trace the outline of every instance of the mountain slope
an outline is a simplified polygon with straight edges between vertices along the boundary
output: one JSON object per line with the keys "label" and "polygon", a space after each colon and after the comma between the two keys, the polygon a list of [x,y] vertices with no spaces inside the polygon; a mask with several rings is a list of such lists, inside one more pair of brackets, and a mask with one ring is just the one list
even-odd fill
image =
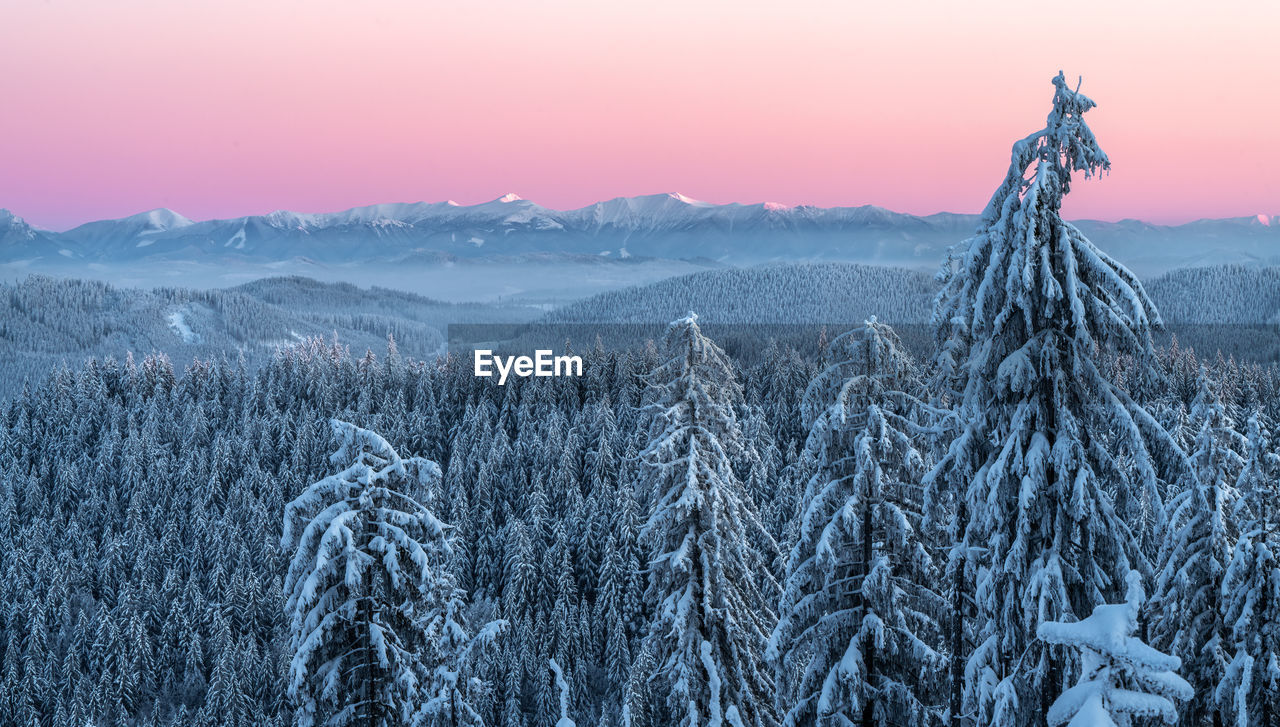
{"label": "mountain slope", "polygon": [[0,397],[15,392],[26,381],[40,380],[59,363],[75,364],[90,357],[122,359],[128,354],[166,353],[181,367],[192,360],[244,356],[250,367],[263,361],[279,347],[313,337],[338,340],[358,355],[367,349],[381,353],[386,347],[388,333],[395,334],[402,355],[428,361],[443,349],[445,327],[452,322],[520,321],[532,319],[538,311],[526,307],[445,303],[409,293],[376,288],[362,289],[346,284],[327,284],[300,278],[265,279],[230,290],[194,290],[178,288],[137,289],[119,288],[99,282],[32,276],[16,284],[0,284]]}
{"label": "mountain slope", "polygon": [[[841,263],[823,263],[706,271],[592,296],[549,313],[538,322],[546,329],[536,332],[541,340],[554,340],[562,328],[589,342],[597,334],[616,340],[661,334],[662,324],[692,311],[722,331],[764,325],[767,336],[789,336],[794,345],[812,343],[812,326],[825,326],[832,334],[874,316],[894,326],[917,357],[932,356],[932,327],[929,321],[936,284],[930,276],[910,270]],[[1280,361],[1280,267],[1258,268],[1236,264],[1174,271],[1150,278],[1144,285],[1167,325],[1155,338],[1162,345],[1176,335],[1181,344],[1209,354],[1216,352],[1242,360],[1264,362]],[[617,324],[649,324],[628,328]]]}
{"label": "mountain slope", "polygon": [[[289,277],[263,279],[226,290],[197,290],[169,287],[150,290],[119,288],[102,283],[31,276],[16,284],[0,284],[0,398],[19,390],[24,382],[43,378],[52,367],[89,358],[165,352],[181,366],[193,359],[244,355],[249,366],[263,361],[281,345],[316,336],[337,338],[356,352],[384,350],[387,332],[394,332],[403,355],[428,360],[442,348],[446,326],[459,337],[514,333],[558,348],[567,337],[588,345],[601,333],[619,345],[631,345],[660,333],[665,323],[692,310],[721,335],[743,337],[741,347],[753,346],[761,332],[813,343],[817,326],[834,333],[874,315],[898,328],[918,355],[928,356],[933,332],[928,322],[937,283],[920,271],[845,263],[822,263],[709,270],[599,294],[546,313],[521,305],[450,304],[402,291]],[[1232,265],[1176,271],[1149,279],[1145,286],[1181,343],[1208,354],[1218,350],[1241,359],[1274,361],[1280,349],[1280,269]],[[497,326],[493,323],[539,325]]]}
{"label": "mountain slope", "polygon": [[[53,238],[55,234],[36,229],[6,209],[0,209],[0,261],[13,262],[35,260],[59,254],[59,249]],[[65,250],[62,254],[66,256],[70,252]]]}
{"label": "mountain slope", "polygon": [[705,322],[724,324],[857,323],[873,316],[895,324],[918,324],[928,322],[936,285],[931,276],[917,271],[855,264],[825,263],[819,264],[775,265],[707,271],[593,296],[547,314],[541,321],[548,323],[665,323],[693,310]]}
{"label": "mountain slope", "polygon": [[[653,283],[595,295],[554,310],[540,320],[550,323],[664,323],[692,310],[706,320],[718,323],[857,323],[873,315],[893,324],[928,323],[937,286],[933,278],[918,271],[843,263],[822,263],[721,269],[680,276]],[[1143,284],[1167,324],[1254,326],[1280,324],[1280,267],[1255,267],[1240,265],[1224,265],[1179,270],[1148,278]]]}
{"label": "mountain slope", "polygon": [[1146,286],[1166,321],[1180,323],[1241,325],[1280,324],[1280,267],[1253,267],[1238,265],[1222,265],[1172,271],[1151,280]]}

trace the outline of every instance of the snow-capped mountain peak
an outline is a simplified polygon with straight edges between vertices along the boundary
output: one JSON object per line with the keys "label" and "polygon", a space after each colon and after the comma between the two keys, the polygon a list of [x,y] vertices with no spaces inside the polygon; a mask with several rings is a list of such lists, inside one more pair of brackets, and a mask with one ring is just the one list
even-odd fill
{"label": "snow-capped mountain peak", "polygon": [[281,229],[293,229],[304,230],[323,223],[321,215],[302,214],[284,210],[277,210],[265,216],[266,223],[273,227]]}
{"label": "snow-capped mountain peak", "polygon": [[341,212],[318,215],[317,224],[330,226],[369,224],[377,226],[384,226],[395,223],[409,223],[429,217],[437,211],[447,208],[456,207],[455,203],[448,202],[440,203],[429,203],[420,201],[409,203],[385,203],[351,208]]}
{"label": "snow-capped mountain peak", "polygon": [[126,221],[143,224],[147,231],[158,232],[181,228],[194,224],[192,220],[168,208],[158,208],[149,211],[140,213],[124,218]]}
{"label": "snow-capped mountain peak", "polygon": [[6,209],[0,208],[0,226],[12,226],[25,225],[25,220]]}
{"label": "snow-capped mountain peak", "polygon": [[518,201],[523,201],[523,198],[518,195],[510,192],[500,197],[495,201],[505,203],[517,202]]}
{"label": "snow-capped mountain peak", "polygon": [[671,198],[686,205],[697,207],[712,207],[723,206],[706,202],[689,197],[679,192],[675,192],[668,195]]}
{"label": "snow-capped mountain peak", "polygon": [[0,241],[9,242],[16,240],[29,240],[36,236],[34,228],[21,217],[14,214],[6,209],[0,209]]}

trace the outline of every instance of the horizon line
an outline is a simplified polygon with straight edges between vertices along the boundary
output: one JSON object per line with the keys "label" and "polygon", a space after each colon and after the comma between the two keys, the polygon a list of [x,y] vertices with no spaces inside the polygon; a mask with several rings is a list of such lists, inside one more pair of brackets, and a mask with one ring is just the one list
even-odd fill
{"label": "horizon line", "polygon": [[[212,222],[224,222],[284,213],[302,216],[326,216],[375,207],[395,205],[409,206],[418,205],[469,208],[495,204],[527,202],[549,212],[567,213],[580,211],[611,201],[666,197],[693,207],[744,207],[761,206],[770,211],[782,211],[800,208],[826,210],[876,208],[904,217],[925,218],[947,215],[978,217],[982,212],[961,212],[942,210],[922,214],[905,212],[874,203],[823,206],[809,203],[789,204],[765,200],[750,202],[709,202],[687,196],[679,192],[664,192],[608,197],[577,207],[560,208],[550,207],[509,192],[494,198],[474,203],[459,203],[452,199],[378,202],[322,211],[307,212],[283,208],[274,209],[268,212],[199,219],[190,218],[173,208],[164,206],[154,207],[115,217],[94,218],[65,227],[57,228],[35,224],[11,208],[0,207],[0,211],[7,212],[35,230],[54,233],[66,233],[88,224],[119,221],[156,212],[170,212],[193,224]],[[1208,221],[1255,219],[1265,227],[1280,223],[1280,214],[1260,212],[1256,214],[1219,217],[1202,216],[1175,223],[1156,222],[1136,217],[1120,217],[1113,219],[1091,217],[1063,218],[1069,222],[1092,222],[1108,224],[1135,222],[1151,226],[1173,228]]]}

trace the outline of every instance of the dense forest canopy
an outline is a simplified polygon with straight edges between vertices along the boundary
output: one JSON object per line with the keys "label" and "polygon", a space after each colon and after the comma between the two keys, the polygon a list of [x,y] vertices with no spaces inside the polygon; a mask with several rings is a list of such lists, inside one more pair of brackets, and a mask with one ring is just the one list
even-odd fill
{"label": "dense forest canopy", "polygon": [[[20,724],[287,724],[288,635],[281,586],[290,556],[278,546],[284,504],[330,472],[330,418],[344,419],[380,433],[400,451],[439,461],[444,475],[432,507],[457,533],[455,570],[477,621],[505,618],[513,624],[482,671],[491,689],[480,701],[491,725],[554,725],[559,706],[545,658],[563,664],[578,724],[617,724],[627,692],[643,688],[653,664],[638,647],[648,618],[640,529],[652,502],[636,485],[648,431],[644,377],[659,364],[655,349],[586,353],[584,379],[517,379],[502,387],[472,376],[468,362],[450,358],[438,365],[385,356],[358,356],[314,339],[282,351],[256,372],[231,362],[196,362],[180,373],[161,357],[132,362],[95,361],[75,370],[64,368],[6,405],[0,429],[0,552],[4,553],[0,595],[0,710]],[[800,397],[821,364],[775,346],[759,365],[737,371],[743,386],[741,421],[751,456],[733,465],[773,537],[788,551],[798,536],[797,507],[815,463],[806,449]],[[1193,410],[1201,367],[1233,421],[1244,423],[1254,416],[1271,432],[1280,415],[1280,376],[1271,368],[1198,355],[1180,346],[1160,355],[1170,383],[1152,404],[1172,431],[1194,439]],[[1128,364],[1118,358],[1107,362],[1108,377],[1125,386]]]}

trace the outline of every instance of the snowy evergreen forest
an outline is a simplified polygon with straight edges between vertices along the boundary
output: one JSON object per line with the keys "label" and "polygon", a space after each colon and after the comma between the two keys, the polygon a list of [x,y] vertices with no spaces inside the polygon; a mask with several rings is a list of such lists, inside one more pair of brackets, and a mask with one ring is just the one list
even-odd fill
{"label": "snowy evergreen forest", "polygon": [[[275,348],[315,336],[336,337],[355,351],[380,350],[389,332],[396,337],[405,356],[426,360],[441,350],[449,325],[538,323],[545,326],[592,324],[603,334],[622,324],[644,325],[658,336],[667,322],[693,309],[712,325],[773,327],[806,324],[842,329],[874,315],[893,324],[919,358],[929,359],[932,334],[928,319],[939,284],[925,272],[849,263],[803,263],[712,270],[597,294],[546,312],[533,306],[486,303],[446,303],[398,291],[322,282],[299,277],[269,278],[227,289],[129,289],[94,281],[30,276],[17,283],[0,283],[0,396],[14,396],[64,363],[76,367],[88,359],[164,353],[177,362],[243,357],[252,370],[271,358]],[[1165,332],[1156,332],[1157,343],[1167,344],[1170,334],[1197,348],[1248,361],[1280,362],[1280,268],[1228,265],[1171,271],[1143,282],[1165,321]],[[636,341],[631,331],[619,331],[615,338]]]}
{"label": "snowy evergreen forest", "polygon": [[299,277],[270,278],[226,289],[196,290],[173,288],[141,290],[116,287],[102,282],[32,275],[17,283],[0,284],[0,396],[18,394],[25,383],[38,381],[62,363],[77,365],[89,358],[165,353],[177,361],[244,358],[251,368],[269,360],[276,348],[315,336],[335,336],[359,350],[380,348],[389,333],[401,341],[407,355],[425,359],[438,353],[444,343],[443,329],[451,322],[521,321],[537,317],[538,310],[522,306],[447,303],[404,292],[374,287],[362,289],[350,284],[326,283]]}
{"label": "snowy evergreen forest", "polygon": [[[468,358],[402,356],[394,330],[377,355],[311,335],[252,366],[245,359],[198,359],[179,370],[163,355],[62,366],[3,405],[0,424],[0,724],[39,727],[402,725],[525,727],[935,727],[1280,725],[1280,372],[1265,354],[1247,360],[1167,335],[1148,290],[1058,214],[1069,187],[1110,167],[1082,116],[1093,104],[1058,75],[1046,127],[1021,140],[974,236],[954,247],[934,284],[918,280],[873,300],[910,308],[932,294],[932,348],[922,357],[874,313],[805,353],[771,340],[735,361],[691,314],[676,317],[662,337],[619,349],[582,344],[583,377],[477,379]],[[870,278],[833,273],[829,296],[862,296]],[[1186,272],[1176,285],[1214,290],[1216,273]],[[237,292],[264,307],[286,302],[266,289]],[[78,293],[94,308],[111,289],[87,284]],[[770,295],[788,296],[787,274],[768,274]],[[1232,295],[1230,306],[1266,305],[1254,297]],[[590,305],[559,318],[581,321]]]}

